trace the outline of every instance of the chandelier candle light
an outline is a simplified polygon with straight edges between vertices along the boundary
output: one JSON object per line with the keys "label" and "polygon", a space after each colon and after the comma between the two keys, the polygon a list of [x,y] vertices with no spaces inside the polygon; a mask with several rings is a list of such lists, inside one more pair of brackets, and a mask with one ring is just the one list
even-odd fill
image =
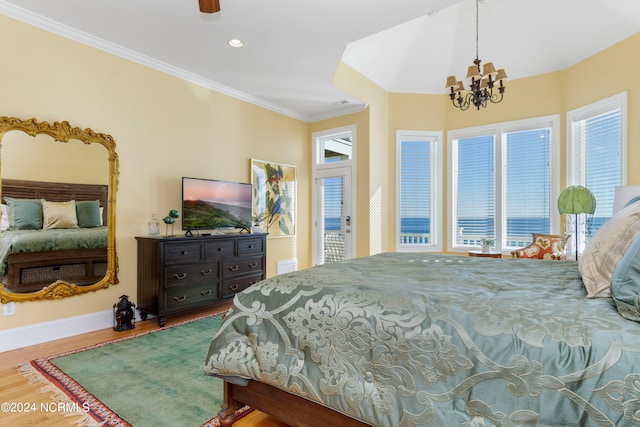
{"label": "chandelier candle light", "polygon": [[503,68],[496,71],[493,63],[489,62],[484,65],[483,73],[481,73],[480,61],[478,53],[478,20],[479,0],[476,0],[476,59],[473,61],[474,65],[469,66],[466,79],[469,81],[469,90],[465,89],[462,81],[457,81],[456,76],[451,76],[447,77],[446,86],[447,91],[454,106],[464,111],[473,104],[479,111],[481,107],[487,107],[487,102],[498,103],[502,101],[506,86],[507,76]]}

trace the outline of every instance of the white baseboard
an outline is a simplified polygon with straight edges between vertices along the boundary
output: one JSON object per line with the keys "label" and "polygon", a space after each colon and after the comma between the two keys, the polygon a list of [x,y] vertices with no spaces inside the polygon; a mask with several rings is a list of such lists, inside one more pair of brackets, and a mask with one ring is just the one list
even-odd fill
{"label": "white baseboard", "polygon": [[0,331],[0,352],[3,352],[46,342],[94,331],[113,327],[114,315],[112,310],[107,310],[84,315],[40,323],[32,325],[5,330]]}

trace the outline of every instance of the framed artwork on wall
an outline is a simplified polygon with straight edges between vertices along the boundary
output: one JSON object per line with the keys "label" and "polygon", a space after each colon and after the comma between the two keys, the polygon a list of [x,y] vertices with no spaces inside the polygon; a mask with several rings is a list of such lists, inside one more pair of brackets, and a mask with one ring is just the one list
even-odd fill
{"label": "framed artwork on wall", "polygon": [[295,235],[296,173],[295,166],[260,160],[251,159],[251,180],[253,188],[253,216],[262,218],[263,231],[268,232],[270,237],[286,237]]}

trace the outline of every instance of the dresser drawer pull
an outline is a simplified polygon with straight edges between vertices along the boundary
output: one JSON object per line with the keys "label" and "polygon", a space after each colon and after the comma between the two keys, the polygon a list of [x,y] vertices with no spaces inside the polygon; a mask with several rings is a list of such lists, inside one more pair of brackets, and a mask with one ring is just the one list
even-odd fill
{"label": "dresser drawer pull", "polygon": [[174,297],[174,300],[177,302],[181,302],[186,300],[188,296],[184,295],[180,297]]}
{"label": "dresser drawer pull", "polygon": [[248,245],[248,249],[252,249],[253,247],[253,245]]}
{"label": "dresser drawer pull", "polygon": [[229,270],[232,271],[236,271],[240,268],[239,267],[238,265],[233,265],[235,266],[229,266]]}
{"label": "dresser drawer pull", "polygon": [[183,255],[188,255],[188,251],[186,250],[184,250],[180,253]]}
{"label": "dresser drawer pull", "polygon": [[254,262],[248,265],[250,266],[248,267],[252,268],[256,268],[258,265],[258,263],[256,262]]}
{"label": "dresser drawer pull", "polygon": [[210,289],[209,290],[203,291],[200,293],[202,297],[203,296],[207,296],[211,294],[213,292]]}
{"label": "dresser drawer pull", "polygon": [[186,278],[187,277],[187,273],[185,272],[186,273],[179,274],[175,274],[174,277],[179,280],[182,280]]}
{"label": "dresser drawer pull", "polygon": [[224,248],[223,247],[219,247],[217,250],[220,252],[224,251]]}
{"label": "dresser drawer pull", "polygon": [[201,271],[201,273],[204,277],[205,276],[212,274],[214,272],[210,269],[206,271]]}
{"label": "dresser drawer pull", "polygon": [[237,291],[239,289],[239,285],[237,284],[233,284],[235,285],[232,285],[228,288],[232,291]]}

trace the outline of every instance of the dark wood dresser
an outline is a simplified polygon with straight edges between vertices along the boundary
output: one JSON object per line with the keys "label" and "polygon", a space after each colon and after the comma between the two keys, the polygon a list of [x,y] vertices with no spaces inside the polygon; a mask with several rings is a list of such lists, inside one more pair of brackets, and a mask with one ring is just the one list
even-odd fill
{"label": "dark wood dresser", "polygon": [[193,237],[136,237],[138,246],[137,307],[144,321],[150,313],[157,316],[160,326],[164,326],[167,316],[218,303],[224,299],[233,297],[236,293],[265,278],[266,264],[266,233],[264,234],[227,234]]}

